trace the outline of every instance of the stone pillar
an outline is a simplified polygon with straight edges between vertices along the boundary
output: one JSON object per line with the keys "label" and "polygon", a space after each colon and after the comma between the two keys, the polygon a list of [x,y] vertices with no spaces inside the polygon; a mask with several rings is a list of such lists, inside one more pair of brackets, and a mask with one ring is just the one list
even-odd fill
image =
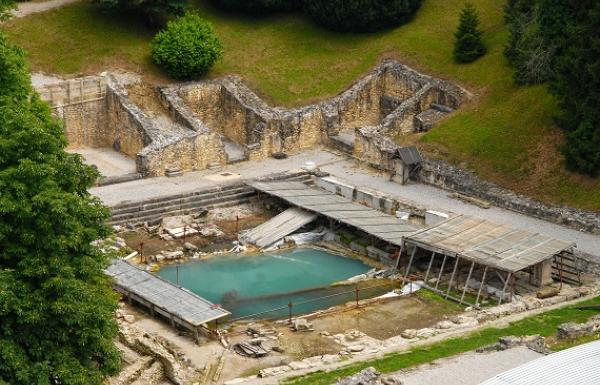
{"label": "stone pillar", "polygon": [[534,266],[534,282],[541,288],[545,286],[549,285],[553,283],[552,274],[552,264],[553,260],[549,259],[538,264]]}
{"label": "stone pillar", "polygon": [[393,169],[394,174],[392,177],[393,181],[402,185],[404,185],[406,181],[408,178],[408,169],[400,159],[394,159],[393,161],[394,167],[394,171]]}

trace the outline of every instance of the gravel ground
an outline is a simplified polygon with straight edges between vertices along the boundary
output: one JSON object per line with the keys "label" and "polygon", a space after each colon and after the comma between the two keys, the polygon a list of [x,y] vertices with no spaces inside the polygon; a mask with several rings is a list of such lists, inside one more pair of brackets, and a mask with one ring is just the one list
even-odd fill
{"label": "gravel ground", "polygon": [[118,176],[136,172],[136,167],[135,160],[111,148],[77,148],[75,149],[68,149],[67,152],[77,153],[83,156],[86,163],[95,165],[103,176]]}
{"label": "gravel ground", "polygon": [[[419,207],[446,212],[469,215],[520,228],[575,242],[580,250],[600,257],[600,236],[574,230],[555,224],[510,211],[494,207],[485,209],[449,197],[448,192],[438,188],[421,184],[400,185],[394,182],[390,182],[388,176],[356,167],[355,162],[323,150],[312,150],[281,160],[269,159],[239,163],[224,168],[222,172],[226,171],[239,174],[241,178],[252,178],[278,172],[300,168],[308,160],[314,161],[323,170],[350,184],[378,190]],[[135,191],[136,200],[143,200],[160,196],[177,194],[216,185],[225,181],[215,176],[214,172],[207,170],[203,171],[187,173],[180,177],[175,178],[159,177],[94,188],[90,190],[92,194],[97,195],[108,205],[114,205],[122,201],[124,197],[132,197],[131,191]]]}
{"label": "gravel ground", "polygon": [[503,372],[511,369],[543,356],[525,347],[517,347],[505,351],[486,353],[479,353],[471,352],[439,360],[429,364],[421,366],[409,372],[397,372],[391,375],[402,381],[402,385],[476,385]]}

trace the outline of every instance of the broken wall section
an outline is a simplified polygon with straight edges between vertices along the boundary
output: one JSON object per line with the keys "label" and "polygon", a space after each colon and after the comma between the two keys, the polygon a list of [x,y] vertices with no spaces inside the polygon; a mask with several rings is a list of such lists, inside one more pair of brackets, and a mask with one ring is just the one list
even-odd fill
{"label": "broken wall section", "polygon": [[329,138],[337,135],[342,131],[360,129],[364,127],[378,127],[378,132],[384,136],[393,136],[402,132],[411,132],[424,127],[416,118],[420,113],[430,110],[432,105],[439,105],[446,113],[458,107],[468,95],[465,90],[449,83],[423,75],[395,61],[388,60],[370,72],[345,91],[329,100],[295,109],[269,106],[253,92],[245,86],[238,77],[229,77],[208,81],[197,82],[169,89],[169,93],[177,93],[193,111],[197,119],[229,140],[244,146],[248,159],[258,159],[280,152],[293,153],[329,142]]}
{"label": "broken wall section", "polygon": [[167,169],[176,168],[183,171],[202,170],[212,163],[224,164],[225,160],[223,145],[218,135],[191,117],[192,114],[180,100],[165,95],[162,99],[174,120],[182,127],[178,130],[167,130],[151,118],[137,105],[130,100],[126,88],[113,76],[97,76],[67,81],[38,89],[41,97],[50,104],[56,117],[63,120],[65,133],[70,147],[75,149],[83,147],[96,148],[108,147],[135,159],[137,171],[144,176],[163,176]]}

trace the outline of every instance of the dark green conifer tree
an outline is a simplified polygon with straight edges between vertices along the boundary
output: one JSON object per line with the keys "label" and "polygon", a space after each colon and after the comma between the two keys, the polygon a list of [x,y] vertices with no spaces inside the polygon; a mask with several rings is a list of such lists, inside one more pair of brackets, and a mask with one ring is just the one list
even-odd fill
{"label": "dark green conifer tree", "polygon": [[476,8],[471,3],[467,3],[461,12],[459,24],[458,28],[455,34],[456,39],[453,54],[456,61],[460,63],[468,63],[474,61],[486,53],[486,48],[482,40],[482,32],[479,26],[479,20]]}

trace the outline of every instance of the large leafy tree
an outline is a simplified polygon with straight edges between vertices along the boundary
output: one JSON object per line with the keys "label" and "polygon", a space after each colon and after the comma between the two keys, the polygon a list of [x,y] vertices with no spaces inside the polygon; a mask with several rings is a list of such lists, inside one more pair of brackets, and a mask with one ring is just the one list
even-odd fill
{"label": "large leafy tree", "polygon": [[83,164],[80,157],[64,152],[66,143],[60,124],[52,118],[49,109],[32,89],[22,50],[11,44],[0,32],[0,384],[23,385],[98,385],[103,383],[105,376],[119,371],[120,357],[113,343],[117,330],[114,318],[116,298],[103,271],[108,262],[107,257],[91,245],[92,241],[107,235],[108,230],[103,224],[109,211],[86,191],[98,175],[93,169]]}
{"label": "large leafy tree", "polygon": [[560,125],[565,130],[566,142],[563,151],[569,169],[595,176],[600,173],[600,2],[596,0],[565,1],[561,0],[540,0],[540,28],[544,39],[549,43],[556,44],[556,51],[552,58],[552,78],[550,82],[550,90],[558,98],[561,114],[558,120]]}
{"label": "large leafy tree", "polygon": [[479,20],[477,11],[474,5],[470,3],[467,3],[461,12],[459,22],[458,28],[455,34],[455,45],[453,53],[455,60],[460,63],[467,63],[472,62],[485,54],[487,50],[482,40],[483,33],[479,26]]}

